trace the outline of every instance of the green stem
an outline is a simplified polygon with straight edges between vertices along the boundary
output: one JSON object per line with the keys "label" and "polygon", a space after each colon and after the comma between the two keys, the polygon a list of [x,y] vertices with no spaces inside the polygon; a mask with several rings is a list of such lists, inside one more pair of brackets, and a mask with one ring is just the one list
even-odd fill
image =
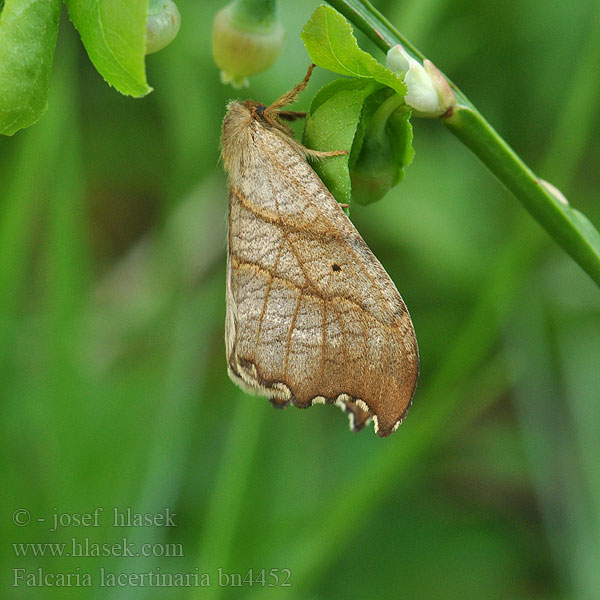
{"label": "green stem", "polygon": [[328,0],[328,3],[335,8],[364,33],[381,49],[386,52],[394,45],[400,43],[419,59],[423,60],[426,57],[404,37],[371,3],[365,0]]}
{"label": "green stem", "polygon": [[248,24],[264,26],[270,26],[277,16],[277,7],[276,0],[235,0],[232,4],[233,13],[232,14],[236,23]]}
{"label": "green stem", "polygon": [[[452,111],[441,120],[484,164],[516,197],[526,209],[600,287],[600,234],[583,214],[563,203],[541,184],[539,179],[490,125],[461,91],[449,81],[457,98],[457,104]],[[422,61],[425,56],[398,32],[367,0],[330,0],[328,2],[371,39],[385,52],[395,44],[400,43]]]}
{"label": "green stem", "polygon": [[600,286],[600,236],[584,215],[559,200],[542,185],[539,179],[490,125],[478,111],[471,107],[458,105],[454,109],[451,115],[443,119],[444,124],[452,131],[517,198],[527,210],[561,246],[590,276]]}

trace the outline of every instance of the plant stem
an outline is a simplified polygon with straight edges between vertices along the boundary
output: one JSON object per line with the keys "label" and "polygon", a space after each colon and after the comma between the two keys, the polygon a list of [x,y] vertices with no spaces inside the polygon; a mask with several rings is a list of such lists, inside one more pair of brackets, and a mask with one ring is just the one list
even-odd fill
{"label": "plant stem", "polygon": [[[600,287],[600,234],[583,214],[562,202],[549,191],[530,169],[491,126],[462,92],[449,81],[457,99],[457,104],[452,111],[443,117],[442,121],[451,132],[459,138],[516,197],[526,209]],[[330,4],[341,13],[380,47],[385,52],[395,44],[400,43],[422,61],[425,56],[398,32],[367,0],[328,0]]]}
{"label": "plant stem", "polygon": [[236,0],[233,4],[236,22],[241,20],[242,24],[249,23],[265,26],[269,26],[276,18],[277,14],[277,7],[276,0]]}
{"label": "plant stem", "polygon": [[[600,237],[598,233],[582,214],[559,200],[544,187],[536,176],[490,125],[477,110],[471,107],[457,105],[450,116],[443,119],[444,124],[454,133],[517,198],[525,208],[595,281],[600,286]],[[597,243],[593,244],[593,238],[597,238]]]}

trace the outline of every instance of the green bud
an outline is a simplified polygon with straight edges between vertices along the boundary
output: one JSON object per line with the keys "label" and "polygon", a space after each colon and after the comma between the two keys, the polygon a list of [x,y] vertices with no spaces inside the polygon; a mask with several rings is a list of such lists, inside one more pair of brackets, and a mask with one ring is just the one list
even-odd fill
{"label": "green bud", "polygon": [[229,83],[238,88],[248,85],[248,76],[259,73],[269,68],[275,61],[279,55],[283,45],[284,29],[276,14],[276,5],[274,0],[236,0],[216,14],[213,25],[212,42],[213,57],[216,64],[221,70],[221,79],[223,83]]}
{"label": "green bud", "polygon": [[181,17],[178,9],[173,0],[151,0],[147,13],[146,46],[146,54],[150,54],[158,51],[170,44],[177,35],[181,22]]}

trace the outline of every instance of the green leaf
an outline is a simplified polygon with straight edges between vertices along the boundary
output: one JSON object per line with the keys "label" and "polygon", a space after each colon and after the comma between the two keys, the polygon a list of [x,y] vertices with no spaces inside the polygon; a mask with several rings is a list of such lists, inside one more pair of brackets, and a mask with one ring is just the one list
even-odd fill
{"label": "green leaf", "polygon": [[401,95],[406,95],[406,87],[400,76],[396,73],[391,71],[377,61],[368,53],[360,49],[350,24],[341,14],[332,8],[324,5],[317,8],[303,29],[301,37],[313,62],[317,65],[342,75],[360,78],[371,78],[380,83],[393,89]]}
{"label": "green leaf", "polygon": [[[353,77],[350,81],[339,80],[322,89],[314,98],[304,132],[304,142],[309,147],[321,150],[351,150],[350,165],[358,159],[368,126],[360,121],[364,119],[363,104],[376,90],[385,86],[388,92],[381,90],[379,99],[367,103],[373,109],[367,116],[372,117],[376,109],[392,90],[397,101],[395,107],[402,103],[407,89],[399,74],[391,71],[379,63],[369,54],[360,49],[351,26],[341,14],[328,6],[319,6],[305,25],[301,35],[312,61],[317,65],[340,74]],[[362,176],[357,176],[362,188],[356,197],[361,203],[372,202],[382,197],[388,189],[403,177],[403,168],[412,158],[412,130],[407,115],[404,119],[387,122],[391,112],[387,112],[377,137],[370,135],[361,157]],[[349,203],[353,191],[349,168],[349,155],[322,160],[314,168],[339,203]]]}
{"label": "green leaf", "polygon": [[0,133],[9,135],[36,122],[46,110],[50,79],[58,29],[59,18],[62,0],[6,0],[0,16]]}
{"label": "green leaf", "polygon": [[[372,79],[338,79],[323,87],[313,99],[304,129],[303,142],[309,148],[326,151],[351,149],[366,98],[374,92],[380,85]],[[325,158],[315,162],[312,166],[338,202],[349,204],[351,196],[351,185],[348,164],[349,155]]]}
{"label": "green leaf", "polygon": [[146,30],[147,9],[149,0],[72,0],[66,0],[71,20],[78,31],[91,61],[108,84],[114,86],[121,94],[139,97],[148,94],[152,89],[147,83],[145,74]]}

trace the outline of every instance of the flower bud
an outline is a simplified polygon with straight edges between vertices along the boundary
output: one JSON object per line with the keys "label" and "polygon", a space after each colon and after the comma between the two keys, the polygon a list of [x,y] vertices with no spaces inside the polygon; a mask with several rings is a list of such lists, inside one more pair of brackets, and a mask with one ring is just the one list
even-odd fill
{"label": "flower bud", "polygon": [[221,70],[221,79],[223,83],[229,83],[237,88],[248,85],[248,76],[259,73],[267,69],[275,62],[283,46],[284,32],[283,26],[276,16],[275,0],[251,1],[236,0],[216,14],[213,24],[212,43],[213,57],[216,64]]}
{"label": "flower bud", "polygon": [[440,110],[443,114],[456,104],[456,98],[447,80],[440,70],[428,59],[424,59],[423,63],[423,67],[430,77],[437,94]]}
{"label": "flower bud", "polygon": [[425,59],[423,65],[409,55],[402,45],[398,44],[390,49],[387,55],[387,66],[390,70],[405,73],[404,78],[407,88],[405,103],[414,109],[413,113],[417,116],[426,117],[438,117],[442,115],[452,106],[456,103],[456,99],[446,79],[430,60]]}
{"label": "flower bud", "polygon": [[551,183],[542,179],[538,179],[539,183],[557,200],[563,204],[568,206],[569,202],[562,192]]}
{"label": "flower bud", "polygon": [[150,4],[147,12],[146,35],[146,55],[162,49],[172,42],[179,30],[181,22],[181,17],[178,9],[173,0],[153,0]]}

